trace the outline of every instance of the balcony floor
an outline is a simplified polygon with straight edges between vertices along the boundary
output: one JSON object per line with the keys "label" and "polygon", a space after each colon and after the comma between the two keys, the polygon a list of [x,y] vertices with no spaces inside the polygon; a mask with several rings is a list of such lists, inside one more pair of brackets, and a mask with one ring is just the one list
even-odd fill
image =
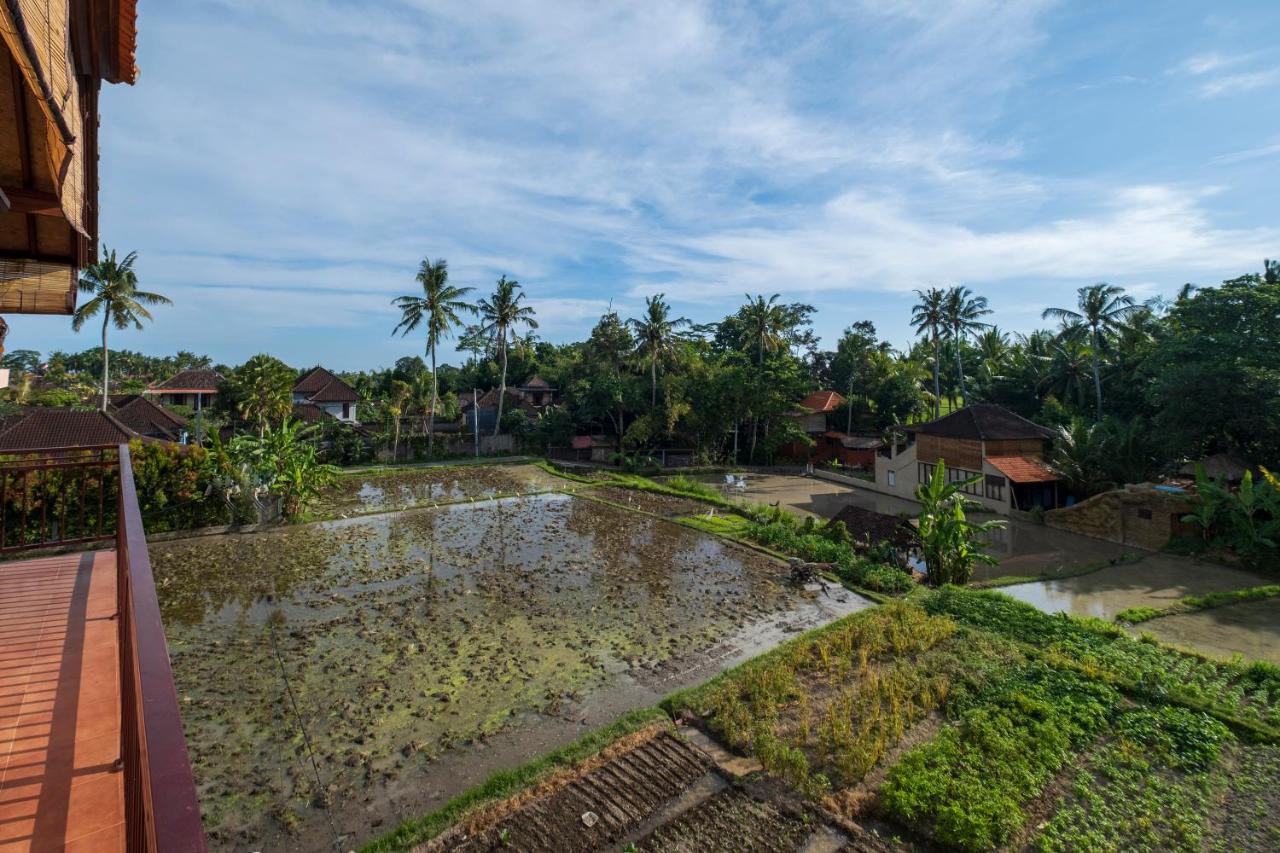
{"label": "balcony floor", "polygon": [[120,753],[120,700],[114,552],[102,551],[0,563],[0,851],[115,851],[124,849],[122,774],[112,768]]}

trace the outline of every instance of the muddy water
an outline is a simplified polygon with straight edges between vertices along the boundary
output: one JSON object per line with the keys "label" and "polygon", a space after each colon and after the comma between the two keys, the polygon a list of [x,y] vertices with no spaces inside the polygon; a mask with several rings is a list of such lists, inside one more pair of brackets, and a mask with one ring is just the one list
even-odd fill
{"label": "muddy water", "polygon": [[1122,610],[1136,606],[1166,607],[1186,596],[1253,586],[1266,582],[1257,575],[1241,570],[1223,567],[1165,554],[1149,554],[1134,562],[1109,567],[1086,575],[1003,587],[999,591],[1031,604],[1046,612],[1061,612],[1109,619]]}
{"label": "muddy water", "polygon": [[1238,654],[1249,660],[1264,660],[1280,664],[1280,599],[1269,599],[1156,619],[1136,626],[1135,632],[1148,632],[1166,642],[1195,649],[1211,656],[1228,659]]}
{"label": "muddy water", "polygon": [[853,595],[799,593],[782,584],[784,568],[755,553],[643,515],[555,494],[343,520],[256,535],[157,543],[151,551],[208,832],[216,849],[321,849],[333,844],[324,802],[346,847],[388,830],[400,819],[427,811],[495,770],[515,765],[682,686],[687,687],[801,630],[868,605]]}
{"label": "muddy water", "polygon": [[315,509],[318,515],[327,517],[387,511],[441,503],[490,498],[499,495],[529,494],[550,491],[567,485],[565,481],[531,465],[513,464],[509,465],[472,465],[391,470],[345,475],[318,500]]}

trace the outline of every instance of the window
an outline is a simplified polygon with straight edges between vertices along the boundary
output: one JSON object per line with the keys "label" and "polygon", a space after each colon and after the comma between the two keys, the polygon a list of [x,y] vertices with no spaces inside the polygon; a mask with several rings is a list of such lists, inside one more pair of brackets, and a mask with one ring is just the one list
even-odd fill
{"label": "window", "polygon": [[1000,501],[1004,500],[1003,492],[1006,484],[1006,479],[998,475],[986,475],[984,482],[984,494],[986,498],[993,500]]}
{"label": "window", "polygon": [[350,418],[350,404],[345,402],[342,405],[342,417],[344,420]]}
{"label": "window", "polygon": [[892,487],[896,486],[896,471],[891,470],[887,472],[887,484]]}
{"label": "window", "polygon": [[1139,518],[1143,520],[1151,520],[1153,517],[1152,510],[1148,508],[1139,508],[1137,513]]}

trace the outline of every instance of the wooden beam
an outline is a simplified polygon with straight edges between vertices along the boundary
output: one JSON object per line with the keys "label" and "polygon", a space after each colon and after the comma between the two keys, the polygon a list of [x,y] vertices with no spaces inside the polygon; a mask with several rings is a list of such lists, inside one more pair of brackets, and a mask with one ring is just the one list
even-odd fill
{"label": "wooden beam", "polygon": [[17,213],[27,213],[37,215],[57,216],[61,217],[63,213],[57,195],[51,192],[26,189],[18,187],[0,187],[0,191],[7,201],[7,210]]}

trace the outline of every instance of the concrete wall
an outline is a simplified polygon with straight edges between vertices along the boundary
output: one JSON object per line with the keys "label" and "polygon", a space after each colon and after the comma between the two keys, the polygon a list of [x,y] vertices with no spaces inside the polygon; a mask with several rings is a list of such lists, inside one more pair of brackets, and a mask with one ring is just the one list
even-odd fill
{"label": "concrete wall", "polygon": [[1138,484],[1098,495],[1074,506],[1045,512],[1044,521],[1047,526],[1122,544],[1153,550],[1160,550],[1166,547],[1171,537],[1185,532],[1186,528],[1180,518],[1190,511],[1191,502],[1189,498],[1156,491],[1150,484]]}
{"label": "concrete wall", "polygon": [[[915,490],[920,483],[919,464],[922,460],[917,455],[918,444],[911,444],[890,458],[877,454],[875,461],[875,491],[915,501]],[[1007,515],[1011,510],[1010,496],[1011,484],[1007,483],[1001,500],[988,499],[985,495],[984,482],[977,483],[977,494],[966,493],[966,497],[987,511]],[[992,466],[981,463],[983,474],[1000,474]],[[947,459],[948,468],[953,464]],[[890,472],[894,475],[890,484]]]}

